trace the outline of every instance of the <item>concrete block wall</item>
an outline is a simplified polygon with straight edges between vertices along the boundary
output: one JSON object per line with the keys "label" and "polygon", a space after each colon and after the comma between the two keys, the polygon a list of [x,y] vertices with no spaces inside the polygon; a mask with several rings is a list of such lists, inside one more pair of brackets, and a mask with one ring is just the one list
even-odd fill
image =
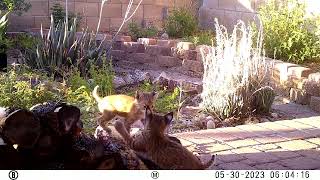
{"label": "concrete block wall", "polygon": [[[213,28],[214,22],[214,18],[217,18],[219,21],[219,23],[227,27],[230,32],[239,19],[245,22],[249,22],[253,21],[258,22],[257,11],[261,5],[262,5],[268,0],[203,0],[202,5],[199,10],[199,17],[200,25],[204,28]],[[311,13],[320,14],[320,5],[319,1],[315,0],[299,0],[306,3],[307,9],[306,15]],[[285,0],[278,0],[283,1]]]}
{"label": "concrete block wall", "polygon": [[[29,11],[21,16],[17,16],[13,14],[10,16],[9,27],[9,31],[22,31],[34,28],[40,28],[41,24],[44,28],[48,28],[50,23],[51,7],[56,3],[60,3],[65,8],[65,0],[25,0],[30,2],[32,6]],[[161,27],[163,18],[167,15],[169,11],[175,8],[187,6],[193,1],[199,1],[197,0],[143,0],[132,20],[138,23],[145,24],[153,23],[156,26]],[[81,27],[87,27],[91,30],[95,30],[98,22],[102,1],[103,0],[68,0],[68,6],[69,12],[79,13],[82,17]],[[107,32],[116,31],[120,27],[128,5],[129,0],[109,0],[103,7],[100,30],[103,32]],[[134,0],[133,6],[131,12],[136,8],[140,0]],[[123,30],[125,31],[127,26],[125,26]]]}

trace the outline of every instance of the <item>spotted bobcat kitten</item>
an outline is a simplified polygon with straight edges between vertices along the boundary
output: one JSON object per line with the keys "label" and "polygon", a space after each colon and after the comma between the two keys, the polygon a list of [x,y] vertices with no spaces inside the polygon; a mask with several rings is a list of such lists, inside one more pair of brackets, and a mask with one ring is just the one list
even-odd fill
{"label": "spotted bobcat kitten", "polygon": [[214,163],[215,156],[213,155],[211,159],[208,163],[204,164],[200,161],[198,157],[191,152],[180,144],[176,142],[171,140],[164,132],[167,126],[169,125],[173,118],[173,112],[169,113],[163,116],[157,114],[153,114],[149,108],[146,108],[145,114],[145,118],[146,122],[145,128],[140,135],[136,137],[132,140],[131,145],[133,149],[138,151],[142,149],[146,150],[146,154],[148,158],[149,158],[157,164],[163,169],[167,169],[171,170],[176,169],[186,170],[199,169],[206,169]]}
{"label": "spotted bobcat kitten", "polygon": [[[129,135],[131,125],[135,122],[139,120],[144,120],[144,107],[147,106],[153,108],[155,101],[157,97],[157,93],[155,92],[145,93],[147,92],[141,92],[137,91],[135,97],[130,96],[121,94],[116,95],[112,95],[101,98],[98,94],[98,86],[96,86],[93,91],[92,94],[98,104],[98,108],[102,115],[98,119],[98,123],[104,130],[109,130],[107,126],[108,122],[118,115],[119,116],[125,118],[124,122],[119,120],[115,122],[115,127],[123,137],[129,138],[130,134]],[[125,131],[122,130],[125,129]]]}

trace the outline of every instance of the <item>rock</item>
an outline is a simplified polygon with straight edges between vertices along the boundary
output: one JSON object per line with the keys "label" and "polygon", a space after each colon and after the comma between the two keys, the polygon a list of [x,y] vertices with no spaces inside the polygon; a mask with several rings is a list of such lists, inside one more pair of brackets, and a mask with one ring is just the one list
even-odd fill
{"label": "rock", "polygon": [[7,114],[6,112],[6,108],[2,107],[0,107],[0,123],[1,121],[1,120],[5,118]]}
{"label": "rock", "polygon": [[125,81],[127,85],[134,84],[135,82],[134,77],[131,73],[127,73],[125,74],[127,75],[123,76],[123,80]]}
{"label": "rock", "polygon": [[199,107],[189,106],[185,106],[187,107],[182,107],[180,111],[180,114],[187,115],[185,116],[190,116],[194,117],[195,116],[199,113],[201,109]]}
{"label": "rock", "polygon": [[94,79],[88,79],[88,84],[92,86],[94,85]]}
{"label": "rock", "polygon": [[189,42],[180,42],[177,44],[177,48],[182,50],[186,50],[184,51],[189,50],[195,50],[196,48],[196,47],[193,43]]}
{"label": "rock", "polygon": [[157,40],[152,38],[139,38],[137,41],[138,43],[143,44],[146,46],[151,45],[156,45],[157,44]]}
{"label": "rock", "polygon": [[266,122],[270,122],[270,120],[266,118],[261,118],[260,121],[262,123]]}
{"label": "rock", "polygon": [[186,60],[183,60],[182,64],[183,70],[188,71],[190,71],[201,74],[204,72],[204,67],[203,63],[198,61],[190,60],[184,59]]}
{"label": "rock", "polygon": [[191,103],[195,105],[199,105],[202,101],[202,99],[201,94],[198,94],[198,95],[194,97],[191,101]]}
{"label": "rock", "polygon": [[215,122],[213,120],[209,120],[207,123],[207,129],[215,129]]}
{"label": "rock", "polygon": [[153,82],[153,84],[156,84],[160,86],[161,87],[167,87],[168,92],[169,91],[173,91],[175,87],[177,87],[179,83],[179,82],[173,80],[164,72],[162,72]]}
{"label": "rock", "polygon": [[144,72],[140,70],[136,69],[134,72],[134,73],[133,77],[136,82],[151,81],[152,78],[149,72]]}
{"label": "rock", "polygon": [[320,113],[320,97],[318,97],[312,96],[310,101],[310,105],[309,105],[311,109],[319,113]]}
{"label": "rock", "polygon": [[118,76],[115,76],[113,80],[113,83],[115,87],[116,88],[126,85],[126,81],[124,81],[124,79]]}
{"label": "rock", "polygon": [[169,38],[169,35],[167,33],[163,33],[161,36],[161,39],[166,40],[170,39]]}
{"label": "rock", "polygon": [[180,60],[177,58],[169,56],[157,56],[156,61],[155,63],[160,66],[163,67],[172,67],[181,66],[182,64],[181,60]]}

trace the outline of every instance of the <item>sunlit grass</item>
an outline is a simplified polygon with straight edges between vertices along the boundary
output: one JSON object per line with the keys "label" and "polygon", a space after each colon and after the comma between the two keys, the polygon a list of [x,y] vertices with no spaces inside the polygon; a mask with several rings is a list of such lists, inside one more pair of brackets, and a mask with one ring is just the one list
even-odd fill
{"label": "sunlit grass", "polygon": [[[254,48],[253,36],[253,32],[251,28],[246,26],[243,22],[239,22],[235,27],[231,35],[228,34],[226,28],[220,25],[216,19],[216,47],[211,47],[207,56],[202,50],[202,56],[204,64],[203,89],[201,107],[217,117],[223,119],[235,116],[240,117],[247,116],[263,107],[268,111],[270,107],[274,97],[272,88],[267,86],[266,87],[267,74],[269,66],[265,60],[262,45],[261,31],[259,34],[256,44],[256,48]],[[260,102],[257,104],[254,102]]]}

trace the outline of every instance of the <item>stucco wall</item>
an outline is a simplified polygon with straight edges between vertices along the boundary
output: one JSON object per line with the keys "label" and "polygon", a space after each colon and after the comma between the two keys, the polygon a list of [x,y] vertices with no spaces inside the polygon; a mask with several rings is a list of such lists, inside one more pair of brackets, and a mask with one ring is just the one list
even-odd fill
{"label": "stucco wall", "polygon": [[[21,16],[11,15],[10,20],[10,31],[16,31],[27,30],[31,28],[39,28],[42,24],[45,28],[49,27],[50,20],[51,8],[55,3],[59,3],[65,7],[65,0],[27,0],[32,4],[32,8]],[[139,23],[143,23],[147,24],[151,22],[155,25],[160,26],[164,17],[167,13],[167,12],[176,7],[188,6],[192,0],[144,0],[138,10],[132,20],[133,20]],[[101,6],[101,0],[68,0],[68,8],[70,12],[80,13],[82,17],[81,27],[85,27],[87,26],[92,30],[96,29]],[[110,0],[104,5],[103,10],[101,24],[101,31],[113,31],[118,29],[123,19],[129,0]],[[134,9],[140,0],[134,0],[134,5],[132,9]],[[125,26],[123,30],[127,30]]]}

